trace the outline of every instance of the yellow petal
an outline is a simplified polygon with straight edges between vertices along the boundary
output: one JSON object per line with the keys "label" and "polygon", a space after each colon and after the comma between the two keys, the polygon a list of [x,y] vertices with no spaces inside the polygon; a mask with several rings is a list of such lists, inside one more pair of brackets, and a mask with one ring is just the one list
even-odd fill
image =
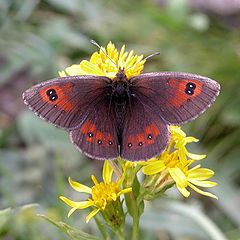
{"label": "yellow petal", "polygon": [[105,183],[109,183],[111,182],[113,170],[108,161],[109,160],[105,160],[104,162],[103,171],[102,176],[103,174],[103,179]]}
{"label": "yellow petal", "polygon": [[192,184],[190,183],[188,183],[189,187],[190,187],[195,191],[200,194],[203,195],[217,199],[218,199],[218,197],[211,193],[204,191],[203,191],[196,187]]}
{"label": "yellow petal", "polygon": [[66,77],[67,76],[65,72],[63,71],[58,71],[59,76],[62,77]]}
{"label": "yellow petal", "polygon": [[78,208],[72,208],[68,213],[67,217],[69,218]]}
{"label": "yellow petal", "polygon": [[66,68],[65,70],[68,75],[71,76],[86,75],[85,71],[82,70],[79,64],[75,64],[71,66]]}
{"label": "yellow petal", "polygon": [[193,153],[186,152],[186,154],[190,159],[197,160],[201,160],[207,157],[206,156],[206,155],[193,154]]}
{"label": "yellow petal", "polygon": [[113,201],[116,201],[117,198],[117,194],[115,193],[113,193],[112,192],[111,197]]}
{"label": "yellow petal", "polygon": [[185,147],[180,147],[178,151],[179,159],[180,162],[184,164],[185,164],[187,160],[186,151]]}
{"label": "yellow petal", "polygon": [[104,76],[104,72],[102,71],[101,70],[98,66],[89,62],[85,60],[83,60],[80,64],[81,69],[86,73],[90,75],[93,75]]}
{"label": "yellow petal", "polygon": [[208,188],[216,186],[218,184],[216,182],[208,181],[201,181],[188,179],[188,181],[195,185],[202,187],[204,187]]}
{"label": "yellow petal", "polygon": [[96,64],[97,64],[98,61],[100,56],[98,52],[94,52],[91,57],[90,60],[91,63]]}
{"label": "yellow petal", "polygon": [[132,191],[132,188],[128,188],[121,190],[117,195],[118,198],[120,195],[128,193]]}
{"label": "yellow petal", "polygon": [[166,168],[165,164],[161,161],[156,161],[154,162],[153,162],[143,167],[142,168],[142,172],[146,175],[152,175],[158,173]]}
{"label": "yellow petal", "polygon": [[84,201],[76,202],[69,199],[63,196],[60,196],[59,198],[68,205],[73,208],[76,208],[83,209],[93,205],[92,202],[88,201]]}
{"label": "yellow petal", "polygon": [[86,223],[88,223],[90,219],[96,215],[100,210],[101,209],[93,209],[95,210],[91,211],[89,215],[87,215],[86,219]]}
{"label": "yellow petal", "polygon": [[194,142],[198,142],[199,140],[197,138],[193,137],[187,137],[184,139],[186,144],[189,143]]}
{"label": "yellow petal", "polygon": [[96,185],[100,184],[99,183],[95,176],[93,174],[91,177],[94,184]]}
{"label": "yellow petal", "polygon": [[214,174],[214,172],[210,169],[204,168],[200,168],[196,169],[196,167],[193,168],[188,171],[188,178],[190,179],[201,180],[205,180],[211,178]]}
{"label": "yellow petal", "polygon": [[180,129],[182,128],[178,126],[173,126],[171,125],[170,127],[170,131],[172,136],[177,135],[179,136],[177,137],[186,137],[186,135],[184,131]]}
{"label": "yellow petal", "polygon": [[180,185],[176,184],[177,187],[181,194],[185,197],[189,197],[190,193],[185,187],[181,187]]}
{"label": "yellow petal", "polygon": [[176,167],[177,168],[169,168],[169,172],[171,176],[176,183],[179,187],[184,188],[187,186],[187,179],[185,175],[180,169]]}
{"label": "yellow petal", "polygon": [[69,183],[73,189],[79,192],[89,193],[90,194],[92,193],[92,189],[85,185],[79,183],[75,181],[71,180],[70,176],[68,179]]}

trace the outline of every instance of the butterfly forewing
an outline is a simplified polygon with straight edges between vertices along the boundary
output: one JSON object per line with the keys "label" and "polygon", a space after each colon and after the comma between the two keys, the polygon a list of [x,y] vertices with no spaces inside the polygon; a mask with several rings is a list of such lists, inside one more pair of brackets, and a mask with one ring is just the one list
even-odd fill
{"label": "butterfly forewing", "polygon": [[168,124],[174,124],[179,125],[191,121],[205,111],[214,101],[220,90],[220,85],[215,81],[211,79],[197,75],[187,73],[173,72],[160,72],[158,73],[152,73],[142,74],[131,79],[130,80],[132,86],[131,88],[132,92],[138,96],[144,104],[148,106],[152,109]]}
{"label": "butterfly forewing", "polygon": [[93,111],[93,102],[101,98],[105,95],[108,90],[111,80],[105,77],[87,76],[73,76],[67,77],[53,79],[39,84],[29,89],[23,93],[23,97],[24,101],[29,107],[32,110],[38,115],[45,120],[59,127],[67,129],[71,129],[77,127],[85,120],[87,113]]}
{"label": "butterfly forewing", "polygon": [[157,113],[153,111],[140,99],[136,95],[131,98],[131,102],[128,106],[126,110],[126,114],[123,132],[122,135],[121,154],[120,152],[121,157],[127,160],[134,161],[146,160],[151,158],[157,155],[163,151],[166,147],[169,141],[169,131],[168,127],[158,115]]}

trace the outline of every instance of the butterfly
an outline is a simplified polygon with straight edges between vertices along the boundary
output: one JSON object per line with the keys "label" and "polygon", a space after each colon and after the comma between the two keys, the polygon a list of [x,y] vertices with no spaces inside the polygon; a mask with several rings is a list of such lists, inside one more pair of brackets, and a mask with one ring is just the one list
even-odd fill
{"label": "butterfly", "polygon": [[215,81],[209,78],[189,73],[175,72],[155,72],[142,74],[127,79],[124,68],[120,68],[114,79],[103,76],[88,75],[61,77],[46,81],[34,86],[23,93],[23,98],[26,105],[34,112],[43,119],[55,125],[68,131],[71,140],[80,151],[87,156],[98,160],[115,159],[119,156],[125,160],[134,161],[147,160],[162,153],[168,145],[170,136],[169,125],[181,125],[193,120],[201,114],[213,103],[220,91],[220,85]]}

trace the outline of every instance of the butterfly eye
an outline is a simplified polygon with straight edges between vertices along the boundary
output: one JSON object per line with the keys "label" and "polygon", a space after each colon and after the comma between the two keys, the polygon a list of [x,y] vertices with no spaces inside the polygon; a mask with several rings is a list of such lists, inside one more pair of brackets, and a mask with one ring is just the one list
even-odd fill
{"label": "butterfly eye", "polygon": [[196,88],[196,84],[194,83],[189,82],[189,83],[186,84],[186,89],[189,89],[194,90]]}

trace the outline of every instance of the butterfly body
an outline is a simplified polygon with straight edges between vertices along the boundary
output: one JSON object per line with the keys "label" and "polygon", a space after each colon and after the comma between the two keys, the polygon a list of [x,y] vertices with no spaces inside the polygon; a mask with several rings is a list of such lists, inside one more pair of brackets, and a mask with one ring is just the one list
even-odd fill
{"label": "butterfly body", "polygon": [[158,155],[167,147],[169,140],[169,125],[178,125],[183,124],[192,120],[198,116],[208,108],[219,94],[220,86],[217,82],[211,79],[197,75],[187,73],[175,72],[162,72],[141,74],[135,77],[127,78],[124,70],[120,68],[114,79],[102,76],[74,76],[58,78],[41,83],[27,90],[23,95],[24,102],[39,116],[49,122],[68,131],[73,142],[81,152],[90,157],[97,159],[114,159],[120,156],[125,159],[132,161],[146,160]]}

